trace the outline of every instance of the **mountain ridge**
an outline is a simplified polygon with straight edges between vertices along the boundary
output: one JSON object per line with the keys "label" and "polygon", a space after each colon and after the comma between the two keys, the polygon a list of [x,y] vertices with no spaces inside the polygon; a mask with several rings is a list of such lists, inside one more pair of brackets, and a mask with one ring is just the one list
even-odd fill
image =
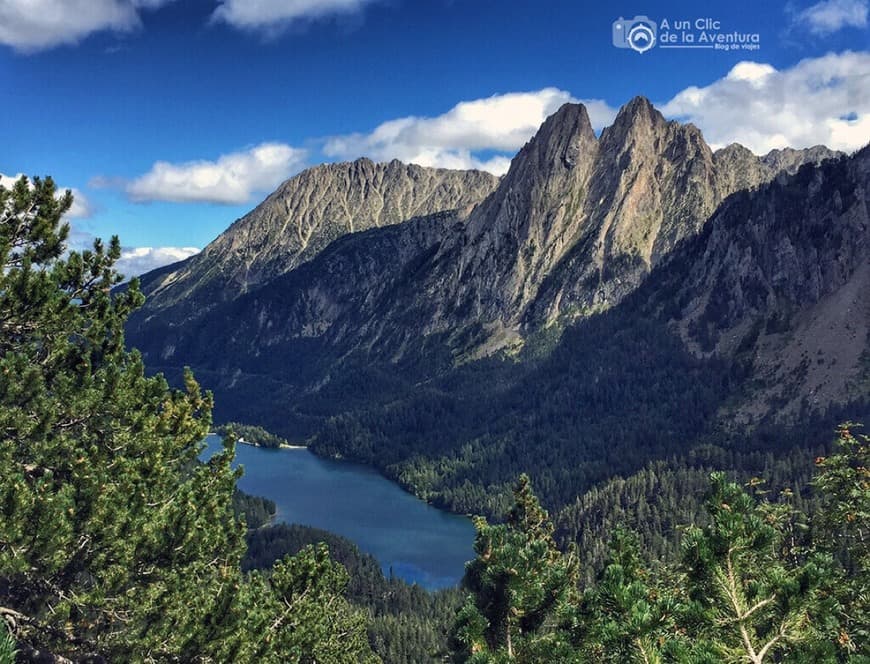
{"label": "mountain ridge", "polygon": [[324,164],[310,168],[287,180],[249,213],[238,219],[198,254],[172,266],[148,273],[141,278],[143,289],[149,299],[144,310],[136,315],[135,321],[158,314],[177,323],[199,315],[218,303],[229,300],[308,261],[334,240],[346,233],[394,224],[419,215],[472,205],[488,194],[496,185],[498,178],[482,171],[461,171],[406,165],[396,160],[378,164],[365,157],[352,162]]}
{"label": "mountain ridge", "polygon": [[[381,282],[391,280],[376,270],[354,274],[347,264],[313,275],[306,300],[312,303],[307,319],[296,307],[270,311],[260,296],[249,320],[261,321],[258,337],[280,328],[290,339],[318,329],[329,343],[346,343],[350,327],[356,328],[361,347],[395,347],[387,353],[395,357],[421,336],[447,337],[453,352],[477,357],[522,343],[523,336],[566,317],[569,321],[614,305],[638,286],[652,268],[682,240],[698,233],[719,203],[738,187],[753,188],[796,168],[805,160],[819,160],[836,154],[824,148],[772,152],[762,158],[735,144],[713,153],[696,127],[666,120],[645,97],[637,97],[621,109],[613,124],[596,137],[583,104],[564,104],[519,152],[502,180],[482,179],[492,190],[475,205],[468,205],[447,224],[443,212],[437,225],[444,233],[408,234],[403,252],[415,265],[413,285],[407,297],[393,297],[376,302],[375,293],[385,294]],[[224,233],[203,254],[224,255],[243,233],[269,233],[258,212],[280,196],[287,185],[313,176],[314,168],[292,179]],[[178,324],[161,304],[166,295],[145,276],[145,290],[153,302],[133,325],[133,339],[153,355],[154,343],[137,333],[138,321],[161,312],[157,328]],[[354,174],[406,169],[417,174],[428,172],[394,161],[382,166],[365,159],[350,164],[326,165],[322,169]],[[194,297],[185,305],[199,316],[223,300],[238,298],[258,285],[200,302]],[[160,272],[161,283],[172,286],[178,271]],[[163,361],[170,358],[176,343],[158,350]],[[296,254],[282,260],[285,267],[294,266]],[[329,327],[341,318],[346,321],[335,331]],[[276,284],[292,267],[271,278]],[[408,248],[418,240],[416,256]],[[317,321],[317,311],[331,313]],[[481,191],[474,187],[468,197],[473,197]]]}
{"label": "mountain ridge", "polygon": [[[819,148],[758,157],[738,145],[712,151],[697,128],[667,120],[641,97],[624,108],[613,125],[596,138],[582,106],[564,105],[521,150],[495,189],[475,206],[418,216],[402,223],[342,235],[311,259],[180,326],[156,317],[129,334],[150,368],[173,374],[188,363],[217,396],[217,419],[252,421],[298,440],[311,436],[316,452],[370,463],[414,492],[455,510],[495,513],[512,478],[535,447],[533,471],[552,505],[563,505],[579,491],[618,472],[630,473],[715,434],[718,426],[752,427],[779,416],[793,420],[866,395],[870,351],[860,258],[867,250],[867,149],[848,157]],[[859,316],[845,345],[824,319],[848,300]]]}

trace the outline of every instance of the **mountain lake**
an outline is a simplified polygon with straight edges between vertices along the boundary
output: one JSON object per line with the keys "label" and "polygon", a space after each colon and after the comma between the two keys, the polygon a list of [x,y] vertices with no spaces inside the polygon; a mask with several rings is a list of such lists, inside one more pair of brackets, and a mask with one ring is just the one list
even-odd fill
{"label": "mountain lake", "polygon": [[[474,528],[469,518],[440,510],[411,495],[373,469],[354,463],[321,458],[302,447],[273,449],[237,444],[235,464],[243,466],[244,474],[238,481],[239,488],[246,493],[267,498],[276,503],[275,522],[296,523],[320,528],[343,536],[354,542],[362,551],[372,554],[381,565],[385,575],[392,575],[431,590],[456,585],[462,577],[465,562],[473,558]],[[201,458],[207,458],[221,449],[221,438],[216,435],[209,435]]]}

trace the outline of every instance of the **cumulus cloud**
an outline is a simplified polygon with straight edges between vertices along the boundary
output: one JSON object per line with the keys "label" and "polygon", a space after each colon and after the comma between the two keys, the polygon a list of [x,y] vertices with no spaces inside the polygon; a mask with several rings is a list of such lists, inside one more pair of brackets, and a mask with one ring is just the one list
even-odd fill
{"label": "cumulus cloud", "polygon": [[224,22],[239,29],[264,31],[269,34],[281,31],[295,23],[320,19],[328,16],[354,14],[377,0],[220,0],[220,4],[212,15],[212,20]]}
{"label": "cumulus cloud", "polygon": [[823,36],[831,34],[847,27],[866,28],[868,24],[868,10],[870,3],[866,0],[823,0],[795,14],[795,24],[804,27],[814,34]]}
{"label": "cumulus cloud", "polygon": [[129,32],[142,26],[139,11],[155,9],[173,0],[0,0],[0,42],[24,53],[30,53],[51,48],[63,44],[75,44],[92,33],[102,31]]}
{"label": "cumulus cloud", "polygon": [[737,142],[760,154],[782,147],[807,147],[822,143],[833,149],[852,151],[864,146],[870,137],[870,53],[846,52],[802,60],[791,68],[779,70],[768,64],[744,61],[734,66],[725,77],[705,87],[689,87],[679,93],[662,107],[663,114],[685,121],[690,121],[700,127],[709,143],[717,147]]}
{"label": "cumulus cloud", "polygon": [[0,173],[0,186],[10,190],[15,183],[23,174],[20,173],[12,176],[8,176],[4,174]]}
{"label": "cumulus cloud", "polygon": [[150,171],[126,184],[125,190],[133,201],[207,202],[225,204],[241,204],[249,201],[254,193],[272,191],[277,185],[300,169],[305,159],[305,151],[280,143],[263,143],[247,150],[223,155],[214,161],[199,160],[175,164],[163,161],[155,162]]}
{"label": "cumulus cloud", "polygon": [[[568,92],[555,88],[546,88],[538,91],[509,93],[476,100],[460,102],[444,114],[434,117],[409,116],[384,122],[369,133],[358,133],[332,137],[325,142],[324,152],[327,156],[341,158],[367,156],[380,161],[396,158],[407,163],[414,163],[425,166],[463,169],[476,168],[499,174],[506,172],[512,156],[537,130],[543,121],[565,103],[578,101]],[[601,100],[582,100],[589,111],[593,126],[599,129],[613,120],[616,111]]]}
{"label": "cumulus cloud", "polygon": [[[70,210],[64,215],[64,219],[87,218],[94,214],[94,208],[90,202],[82,192],[76,188],[70,188],[74,199]],[[6,176],[0,172],[0,185],[7,189],[11,189],[15,182],[22,177],[23,174],[19,173],[13,176]],[[57,186],[59,195],[63,194],[67,188]]]}
{"label": "cumulus cloud", "polygon": [[123,248],[121,257],[115,264],[116,270],[127,279],[143,274],[154,269],[180,261],[198,253],[201,249],[194,247],[136,247],[132,248]]}
{"label": "cumulus cloud", "polygon": [[71,219],[76,218],[88,218],[92,216],[94,212],[94,209],[91,203],[80,190],[72,187],[71,192],[73,196],[73,203],[70,209],[65,216],[66,217]]}

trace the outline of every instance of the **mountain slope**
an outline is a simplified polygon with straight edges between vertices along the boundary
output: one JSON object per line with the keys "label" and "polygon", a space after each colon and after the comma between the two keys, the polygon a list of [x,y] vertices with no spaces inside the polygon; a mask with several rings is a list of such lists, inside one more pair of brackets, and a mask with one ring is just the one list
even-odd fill
{"label": "mountain slope", "polygon": [[[782,417],[799,422],[811,411],[867,398],[867,322],[868,149],[846,159],[821,147],[757,157],[738,145],[712,153],[695,127],[666,121],[646,100],[637,99],[622,109],[614,125],[595,138],[582,105],[565,105],[521,151],[494,192],[473,209],[420,216],[404,223],[344,235],[303,264],[180,326],[154,318],[135,332],[150,367],[171,372],[188,363],[217,395],[217,418],[251,421],[297,439],[310,436],[316,450],[373,464],[415,492],[457,510],[499,514],[508,499],[507,488],[519,472],[529,471],[548,504],[560,507],[594,484],[685,452],[714,436],[731,445],[741,426]],[[834,315],[846,332],[830,327]]]}
{"label": "mountain slope", "polygon": [[[870,243],[870,151],[869,147],[853,157],[805,167],[756,190],[732,195],[722,204],[700,234],[683,242],[632,294],[616,306],[568,328],[553,349],[536,360],[530,344],[519,358],[472,362],[416,388],[402,399],[348,412],[329,421],[313,441],[316,451],[353,457],[378,466],[417,493],[459,511],[498,512],[509,503],[509,486],[518,472],[529,472],[549,506],[560,507],[585,490],[616,475],[630,475],[653,461],[683,456],[712,441],[736,454],[763,454],[768,436],[751,437],[736,416],[752,412],[754,425],[776,426],[804,423],[829,409],[846,419],[865,414],[870,403],[870,311],[866,289]],[[784,354],[797,351],[798,372]],[[827,369],[822,391],[818,382],[820,368]],[[816,328],[823,324],[835,334],[818,334]]]}
{"label": "mountain slope", "polygon": [[288,180],[252,211],[234,223],[199,254],[172,266],[142,276],[142,284],[149,301],[130,326],[135,329],[138,322],[158,314],[163,323],[179,323],[291,270],[311,259],[330,243],[347,233],[395,224],[415,216],[468,207],[478,202],[495,188],[499,179],[485,172],[423,168],[394,161],[377,165],[366,158],[348,163],[327,164],[311,168]]}
{"label": "mountain slope", "polygon": [[[271,278],[264,276],[278,264],[294,265],[301,253],[280,257],[280,242],[272,239],[269,251],[256,260],[261,285],[212,294],[212,287],[252,272],[243,270],[228,248],[238,242],[239,252],[260,256],[250,235],[272,226],[258,222],[294,179],[192,261],[198,265],[174,269],[146,282],[151,304],[131,325],[131,340],[157,365],[191,362],[228,371],[232,362],[250,372],[250,363],[241,358],[282,348],[289,355],[300,339],[313,340],[337,356],[360,350],[380,358],[399,358],[420,348],[422,338],[442,345],[457,357],[480,357],[502,347],[520,346],[524,337],[546,324],[585,315],[617,304],[683,239],[697,234],[718,204],[737,187],[755,187],[806,160],[816,160],[835,154],[822,148],[757,157],[736,145],[713,154],[695,127],[667,121],[644,98],[637,98],[621,110],[614,124],[596,138],[583,105],[566,103],[519,153],[495,191],[467,214],[456,214],[454,224],[441,221],[421,235],[419,222],[398,227],[402,252],[383,258],[378,233],[363,235],[357,244],[337,244],[310,269]],[[219,302],[240,296],[240,303],[199,322],[179,326],[178,308],[199,315]],[[222,336],[227,343],[211,357],[189,340],[208,334]],[[370,161],[322,168],[340,172],[376,168]],[[217,261],[216,277],[184,278],[183,274],[200,274],[208,261]],[[328,210],[336,207],[324,193],[320,205]],[[228,319],[234,323],[232,330],[218,331]],[[402,172],[394,161],[383,169]],[[366,257],[365,243],[372,243],[371,258]],[[477,174],[453,174],[477,180]],[[355,220],[355,228],[371,223]],[[353,246],[351,257],[341,254]]]}

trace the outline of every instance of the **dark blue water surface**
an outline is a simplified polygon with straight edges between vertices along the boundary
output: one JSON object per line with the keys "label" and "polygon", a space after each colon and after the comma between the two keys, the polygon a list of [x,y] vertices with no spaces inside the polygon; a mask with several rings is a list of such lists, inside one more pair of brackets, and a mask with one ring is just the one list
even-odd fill
{"label": "dark blue water surface", "polygon": [[[244,467],[244,474],[237,484],[244,492],[272,499],[277,505],[276,520],[313,526],[339,534],[353,541],[362,550],[373,555],[380,563],[384,572],[430,589],[441,588],[457,584],[463,574],[465,562],[473,557],[474,529],[470,519],[439,510],[414,497],[373,470],[357,464],[320,458],[303,448],[269,449],[240,444],[236,448],[236,463]],[[220,437],[208,436],[204,459],[221,448]]]}

